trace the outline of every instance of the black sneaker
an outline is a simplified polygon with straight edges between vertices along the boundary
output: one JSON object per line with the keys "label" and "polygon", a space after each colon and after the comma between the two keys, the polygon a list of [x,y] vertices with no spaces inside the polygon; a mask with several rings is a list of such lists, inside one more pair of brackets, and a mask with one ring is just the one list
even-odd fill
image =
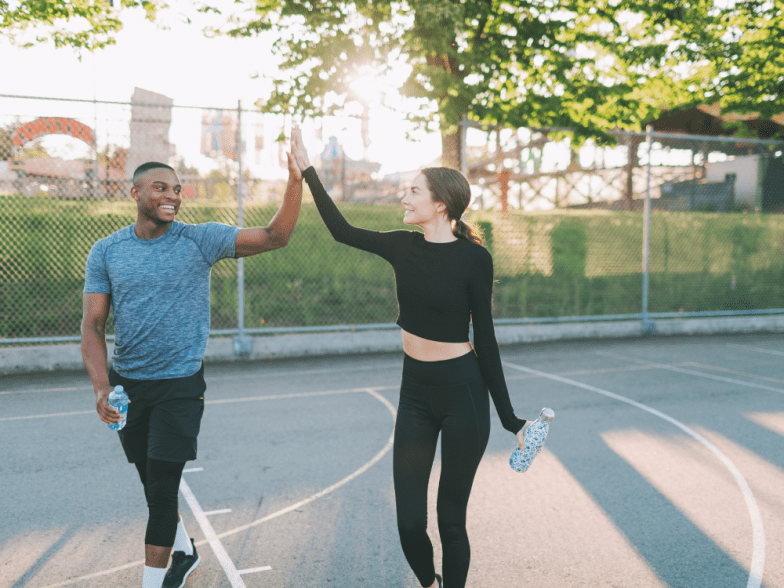
{"label": "black sneaker", "polygon": [[172,555],[172,561],[163,581],[162,588],[182,588],[188,576],[199,565],[200,560],[192,538],[191,542],[193,549],[193,555],[187,555],[182,551],[175,551]]}

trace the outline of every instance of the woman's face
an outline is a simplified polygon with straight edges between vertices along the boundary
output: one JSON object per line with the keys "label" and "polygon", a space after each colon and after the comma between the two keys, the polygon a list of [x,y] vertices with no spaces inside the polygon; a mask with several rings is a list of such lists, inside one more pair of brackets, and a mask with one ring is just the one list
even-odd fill
{"label": "woman's face", "polygon": [[415,177],[401,202],[405,205],[404,223],[408,225],[421,225],[439,218],[445,210],[445,206],[443,203],[434,201],[431,192],[427,186],[427,182],[424,174],[420,174]]}

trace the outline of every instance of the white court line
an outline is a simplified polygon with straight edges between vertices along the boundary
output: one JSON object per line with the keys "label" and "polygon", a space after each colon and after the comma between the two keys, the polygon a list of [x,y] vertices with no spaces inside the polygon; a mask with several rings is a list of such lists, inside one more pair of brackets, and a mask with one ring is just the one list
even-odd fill
{"label": "white court line", "polygon": [[[342,394],[365,392],[367,388],[361,387],[360,388],[324,391],[295,393],[236,398],[230,399],[226,399],[210,400],[205,402],[206,405],[237,403],[264,400],[287,399],[290,398],[309,397]],[[379,390],[395,388],[399,386],[389,386],[376,388]]]}
{"label": "white court line", "polygon": [[772,387],[736,379],[723,377],[694,370],[690,370],[665,364],[635,358],[613,353],[596,351],[597,355],[615,358],[647,365],[662,369],[710,379],[769,391],[784,393],[784,389]]}
{"label": "white court line", "polygon": [[[224,532],[215,537],[221,539],[253,527],[297,509],[326,495],[336,490],[357,477],[366,471],[381,459],[393,447],[394,433],[394,426],[393,431],[384,447],[369,461],[349,475],[332,485],[318,492],[303,500],[265,516],[250,523]],[[381,388],[365,388],[366,392],[377,399],[384,404],[393,416],[393,422],[396,418],[397,414],[395,409],[390,402],[376,391]],[[207,542],[203,540],[195,544],[200,545]]]}
{"label": "white court line", "polygon": [[225,508],[227,509],[222,509],[204,512],[205,515],[208,516],[219,514],[223,514],[232,512],[232,508]]}
{"label": "white court line", "polygon": [[[392,448],[394,437],[394,429],[384,447],[369,461],[351,474],[329,487],[289,507],[284,508],[244,526],[235,528],[215,536],[215,539],[221,539],[225,537],[242,531],[287,513],[326,495],[336,490],[365,472],[382,458]],[[86,580],[107,575],[144,564],[146,560],[142,559],[101,571],[81,576],[55,584],[49,585],[43,588],[57,588],[74,584]],[[395,409],[389,401],[376,391],[391,388],[392,387],[376,387],[364,389],[367,393],[382,402],[391,413],[393,418],[393,424],[396,419],[397,414]],[[207,539],[194,543],[198,546],[205,544]]]}
{"label": "white court line", "polygon": [[400,362],[395,364],[376,366],[360,366],[348,368],[329,368],[272,372],[264,372],[252,374],[224,376],[214,376],[206,379],[207,384],[214,381],[225,381],[249,379],[257,380],[261,377],[265,378],[272,377],[304,376],[311,375],[352,372],[367,371],[377,371],[383,369],[392,369],[399,370],[401,366]]}
{"label": "white court line", "polygon": [[[275,377],[336,373],[341,373],[359,371],[368,371],[380,369],[394,369],[399,370],[400,366],[396,364],[387,366],[366,366],[354,368],[319,369],[269,373],[238,376],[222,376],[206,377],[205,379],[208,386],[214,382],[218,382],[247,379],[258,379],[262,374],[264,378]],[[14,390],[0,391],[0,395],[9,394],[42,393],[47,392],[80,391],[93,391],[92,387],[72,387],[70,388],[61,388]],[[642,367],[640,368],[613,368],[606,370],[593,370],[594,372],[605,371],[621,371],[633,369],[646,369]],[[591,370],[582,370],[578,372],[565,372],[569,374],[578,374],[584,372],[588,372]],[[399,386],[392,386],[377,389],[397,388]],[[63,416],[61,415],[49,415],[52,416]],[[522,378],[526,376],[520,376],[517,378]]]}
{"label": "white court line", "polygon": [[[210,376],[205,378],[208,387],[212,382],[221,382],[234,380],[253,379],[258,379],[261,375],[265,378],[275,377],[294,376],[311,375],[365,371],[370,371],[384,369],[392,369],[399,370],[401,365],[395,364],[390,365],[376,366],[366,366],[351,368],[332,368],[305,370],[264,373],[258,373],[245,375],[229,376]],[[77,391],[93,391],[92,387],[67,387],[63,388],[34,389],[22,390],[12,390],[0,391],[0,395],[9,394],[39,393],[50,392]],[[630,368],[617,368],[619,370],[628,369]]]}
{"label": "white court line", "polygon": [[784,356],[784,352],[750,346],[733,344],[727,344],[728,347],[738,348],[740,349],[757,351],[758,352],[776,355]]}
{"label": "white court line", "polygon": [[40,418],[58,417],[80,415],[93,414],[97,414],[95,410],[91,410],[87,411],[78,411],[62,413],[53,413],[49,414],[35,415],[12,417],[6,417],[0,418],[0,421],[5,421],[22,420]]}
{"label": "white court line", "polygon": [[[297,393],[237,398],[227,399],[209,400],[204,403],[208,405],[237,403],[257,401],[282,399],[303,397],[320,396],[365,392],[367,388],[358,388],[354,389],[349,389],[313,392]],[[0,422],[5,421],[22,420],[42,418],[59,417],[92,414],[96,414],[95,410],[89,410],[87,411],[82,411],[12,417],[6,417],[0,418]],[[397,389],[399,385],[392,386],[376,387],[375,390],[382,390]]]}
{"label": "white court line", "polygon": [[[385,366],[367,366],[352,368],[318,369],[293,371],[243,375],[241,376],[222,376],[206,377],[205,379],[208,386],[214,382],[221,382],[234,380],[253,379],[258,379],[262,374],[265,379],[271,377],[311,375],[360,371],[368,371],[382,369],[394,369],[399,370],[400,366],[396,364]],[[12,390],[0,391],[0,395],[11,394],[39,393],[50,392],[77,391],[93,391],[92,387],[68,387],[64,388],[33,389],[23,390]],[[645,369],[643,368],[615,368],[616,371],[622,371],[625,369]],[[522,378],[526,376],[518,376]]]}
{"label": "white court line", "polygon": [[204,470],[204,468],[202,467],[196,467],[194,468],[188,468],[183,470],[183,473],[187,473],[200,472]]}
{"label": "white court line", "polygon": [[784,384],[784,380],[750,373],[733,370],[717,366],[695,362],[685,362],[680,364],[674,364],[677,365],[688,366],[698,368],[729,373],[734,375],[766,381],[778,384]]}
{"label": "white court line", "polygon": [[261,567],[251,568],[243,570],[239,570],[238,573],[241,575],[252,573],[255,573],[264,571],[268,571],[272,569],[271,566],[263,566]]}
{"label": "white court line", "polygon": [[199,543],[209,542],[225,573],[230,583],[233,588],[247,588],[235,566],[215,532],[206,515],[202,510],[198,502],[187,484],[183,478],[180,479],[180,489],[200,526],[205,537],[205,540]]}
{"label": "white court line", "polygon": [[716,447],[706,439],[681,422],[651,407],[612,392],[573,380],[503,361],[504,365],[516,370],[537,375],[549,379],[597,393],[641,409],[674,425],[699,442],[715,455],[727,468],[733,476],[743,495],[751,521],[753,550],[748,579],[747,588],[760,588],[763,573],[765,556],[765,538],[763,525],[759,509],[752,492],[745,479],[736,466]]}
{"label": "white court line", "polygon": [[[364,371],[375,371],[383,369],[400,369],[400,364],[389,364],[391,365],[354,367],[342,368],[331,368],[274,372],[269,373],[265,372],[245,375],[221,376],[209,376],[204,378],[208,386],[214,382],[221,382],[234,380],[253,379],[279,377],[316,375],[320,374],[341,373]],[[56,388],[16,390],[10,390],[0,391],[0,395],[11,394],[39,393],[50,392],[81,391],[93,391],[93,387],[65,387],[61,388]]]}
{"label": "white court line", "polygon": [[0,395],[10,394],[15,393],[55,392],[74,391],[93,391],[92,387],[67,387],[63,388],[34,389],[20,390],[14,390],[0,391]]}

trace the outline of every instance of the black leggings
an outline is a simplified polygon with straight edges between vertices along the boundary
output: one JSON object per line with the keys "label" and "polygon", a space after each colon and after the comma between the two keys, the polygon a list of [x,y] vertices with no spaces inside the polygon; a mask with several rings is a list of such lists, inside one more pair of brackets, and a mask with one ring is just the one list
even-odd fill
{"label": "black leggings", "polygon": [[439,432],[442,432],[441,456],[442,460],[437,507],[438,524],[443,550],[443,580],[447,588],[462,588],[465,584],[470,561],[470,547],[466,529],[466,511],[474,476],[487,444],[490,427],[488,393],[480,372],[475,354],[471,352],[461,357],[439,362],[424,362],[405,356],[398,413],[395,430],[393,457],[394,482],[399,535],[404,555],[422,586],[430,586],[435,580],[432,545],[427,534],[427,489]]}
{"label": "black leggings", "polygon": [[185,463],[163,461],[150,458],[145,458],[134,463],[143,484],[149,512],[145,538],[145,544],[163,547],[173,547],[175,539],[178,521],[178,491],[182,473]]}

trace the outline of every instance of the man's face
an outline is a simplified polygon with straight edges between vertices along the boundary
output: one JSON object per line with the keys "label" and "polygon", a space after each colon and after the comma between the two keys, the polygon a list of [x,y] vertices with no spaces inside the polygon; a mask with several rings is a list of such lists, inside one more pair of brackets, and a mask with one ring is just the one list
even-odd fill
{"label": "man's face", "polygon": [[137,202],[137,208],[140,214],[156,224],[164,224],[173,222],[181,203],[181,186],[175,172],[165,168],[156,168],[146,172],[131,189],[131,195]]}

